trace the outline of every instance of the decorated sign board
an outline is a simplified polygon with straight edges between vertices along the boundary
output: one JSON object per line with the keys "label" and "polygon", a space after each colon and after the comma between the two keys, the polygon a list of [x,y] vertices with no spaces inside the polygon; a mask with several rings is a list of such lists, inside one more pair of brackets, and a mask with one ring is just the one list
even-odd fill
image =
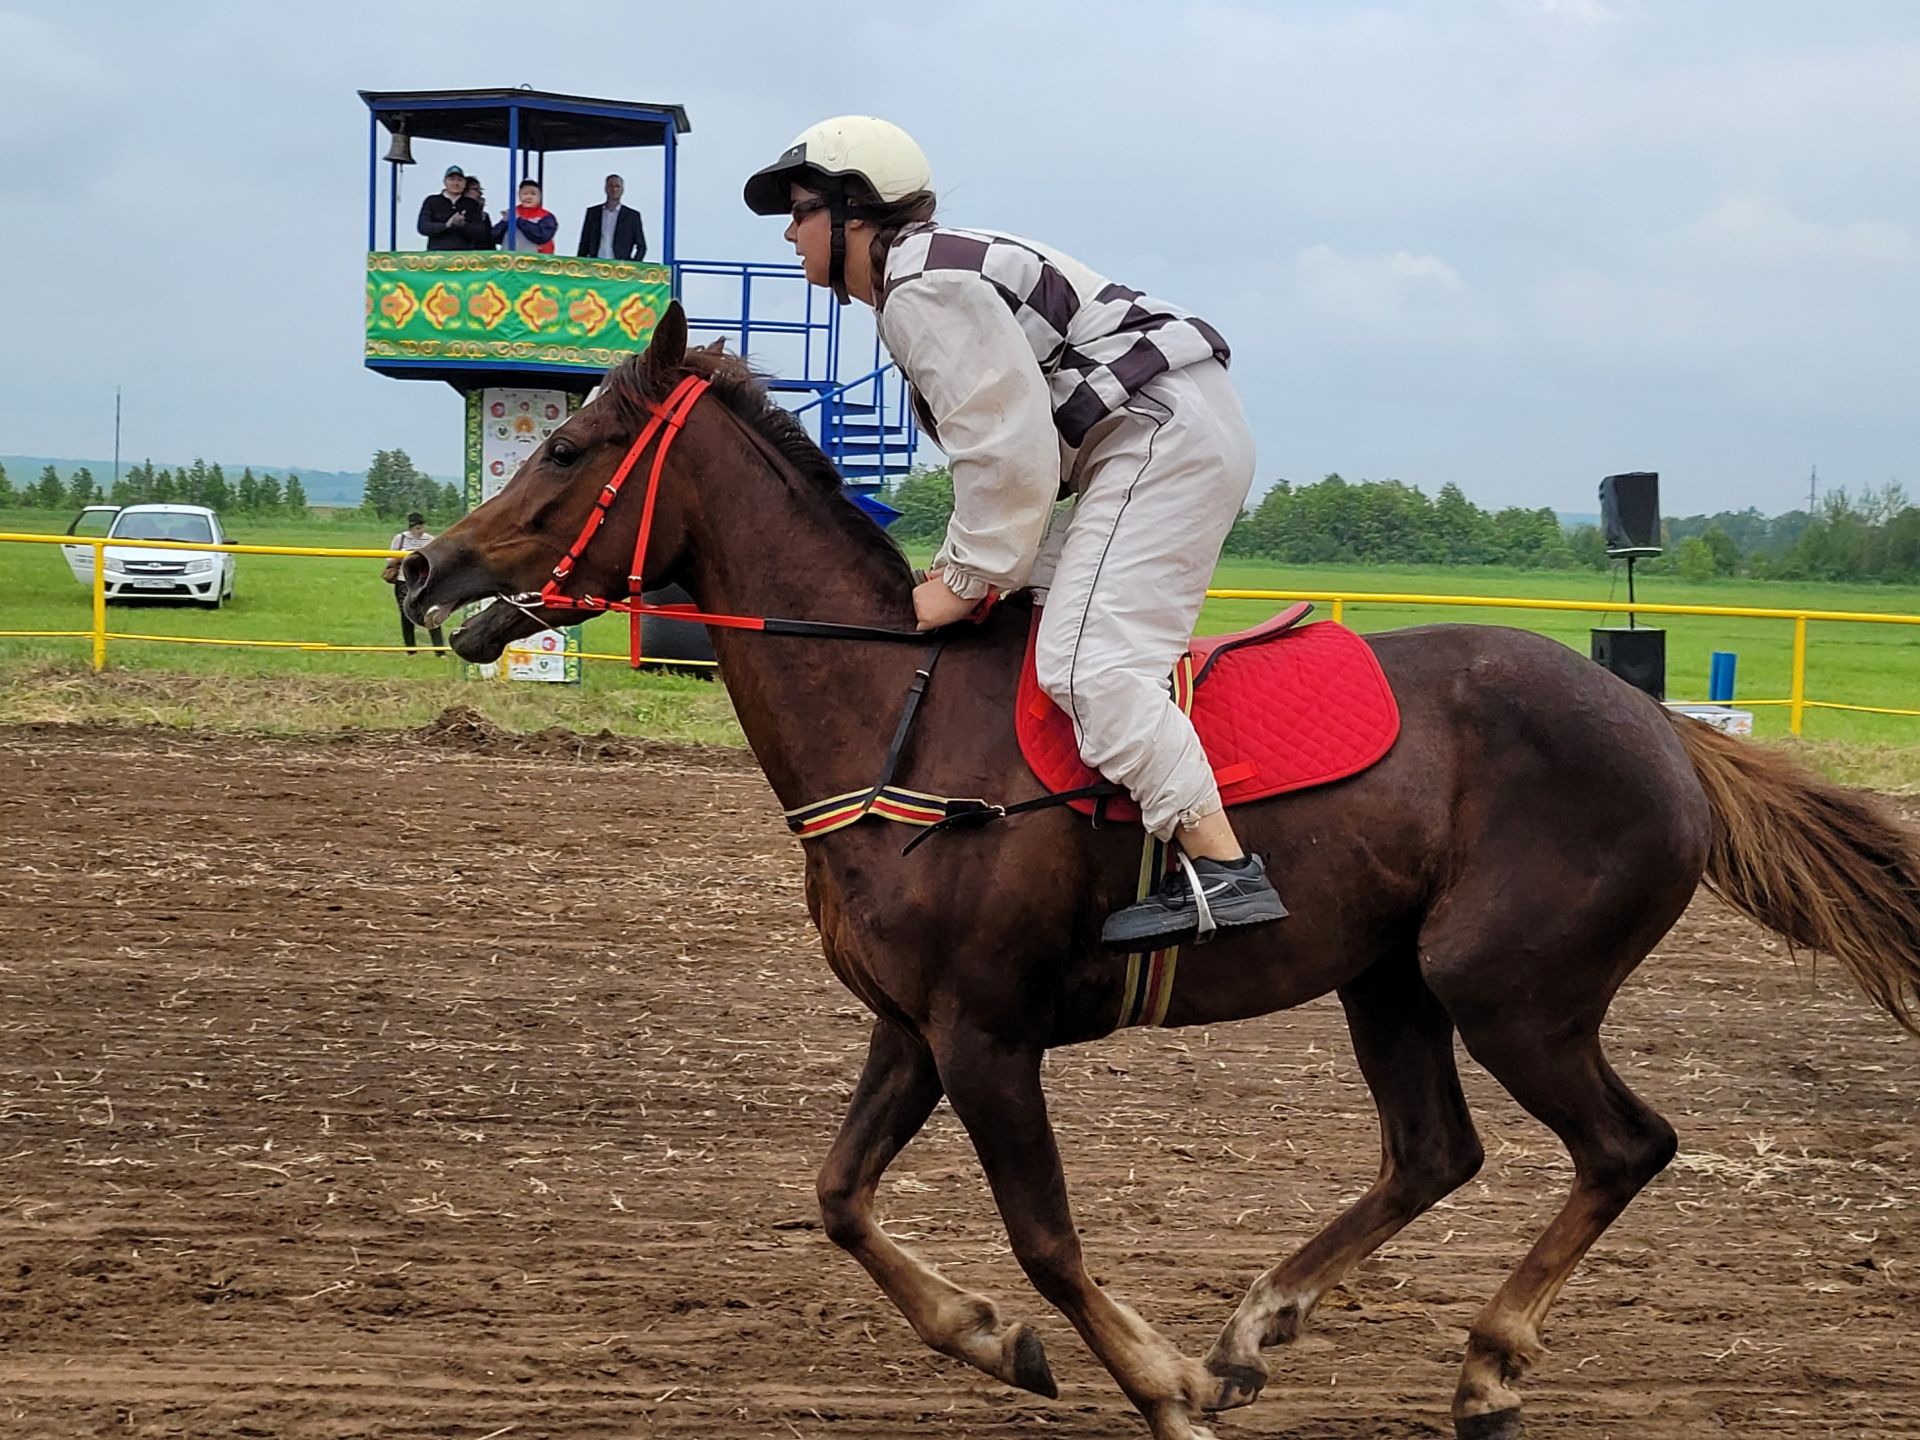
{"label": "decorated sign board", "polygon": [[665,266],[505,251],[374,252],[368,256],[365,307],[367,361],[376,367],[387,361],[485,367],[559,366],[602,372],[644,345],[672,296],[672,271]]}
{"label": "decorated sign board", "polygon": [[[560,390],[517,387],[487,387],[466,393],[466,499],[469,510],[492,498],[581,402],[579,397]],[[570,626],[561,631],[547,630],[513,643],[498,664],[478,667],[483,676],[497,676],[503,663],[507,679],[577,684],[582,677],[580,626]]]}

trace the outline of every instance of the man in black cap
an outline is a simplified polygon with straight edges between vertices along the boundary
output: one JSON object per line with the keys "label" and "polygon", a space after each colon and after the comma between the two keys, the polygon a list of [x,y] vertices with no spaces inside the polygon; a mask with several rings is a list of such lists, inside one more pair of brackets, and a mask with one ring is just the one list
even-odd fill
{"label": "man in black cap", "polygon": [[465,176],[461,166],[448,166],[445,174],[443,191],[430,196],[423,201],[417,224],[418,232],[427,239],[427,250],[467,250],[472,248],[461,207],[465,185]]}

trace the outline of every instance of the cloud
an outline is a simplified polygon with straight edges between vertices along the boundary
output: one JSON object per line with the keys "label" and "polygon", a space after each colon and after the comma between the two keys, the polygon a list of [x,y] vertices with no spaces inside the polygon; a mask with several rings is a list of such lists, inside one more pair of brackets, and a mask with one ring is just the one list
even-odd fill
{"label": "cloud", "polygon": [[1540,17],[1591,26],[1612,23],[1621,18],[1616,10],[1601,0],[1505,0],[1508,10],[1527,18]]}
{"label": "cloud", "polygon": [[1832,225],[1802,218],[1777,198],[1737,193],[1687,227],[1684,239],[1709,261],[1734,260],[1769,266],[1790,266],[1811,263],[1868,266],[1912,266],[1920,262],[1920,243],[1904,225],[1887,221],[1859,219]]}
{"label": "cloud", "polygon": [[1454,267],[1437,256],[1401,250],[1374,256],[1351,256],[1325,244],[1315,244],[1299,250],[1292,261],[1293,298],[1297,305],[1339,321],[1363,326],[1378,332],[1401,333],[1429,328],[1433,323],[1458,314],[1460,308],[1452,302],[1466,294],[1466,283]]}
{"label": "cloud", "polygon": [[1608,371],[1670,372],[1676,365],[1696,363],[1703,349],[1712,350],[1715,336],[1706,299],[1693,288],[1674,284],[1657,275],[1633,274],[1576,266],[1546,276],[1519,300],[1529,314],[1531,343],[1537,355]]}
{"label": "cloud", "polygon": [[[602,6],[613,46],[571,21],[500,57],[451,37],[440,10],[357,1],[316,9],[220,0],[0,0],[0,154],[31,269],[0,325],[0,451],[95,455],[111,438],[112,384],[127,381],[128,446],[159,458],[266,458],[342,470],[396,444],[442,474],[459,467],[458,399],[443,386],[389,382],[359,366],[367,120],[354,90],[503,84],[685,103],[695,125],[679,156],[681,254],[781,261],[779,229],[739,205],[740,181],[811,120],[836,109],[891,116],[927,148],[951,219],[1029,235],[1220,325],[1263,452],[1263,474],[1396,474],[1420,484],[1461,477],[1483,504],[1539,503],[1557,451],[1576,455],[1577,500],[1630,449],[1699,487],[1693,505],[1790,503],[1814,454],[1824,474],[1920,478],[1920,411],[1913,407],[1907,319],[1920,305],[1920,8],[1910,0],[1745,0],[1737,7],[1604,0],[1112,1],[1091,30],[1075,10],[1015,0],[950,0],[934,18],[886,15],[843,35],[768,0],[725,6]],[[570,226],[597,190],[607,157],[553,155],[548,190]],[[497,177],[504,157],[427,145],[401,196],[401,244],[433,163],[478,161]],[[463,0],[461,36],[519,35],[525,3]],[[657,235],[659,160],[641,153],[618,162]],[[1083,75],[1152,77],[1152,84],[1061,87],[1061,55]],[[864,327],[845,353],[872,354]],[[661,63],[634,70],[633,44]],[[725,298],[689,292],[711,314]]]}

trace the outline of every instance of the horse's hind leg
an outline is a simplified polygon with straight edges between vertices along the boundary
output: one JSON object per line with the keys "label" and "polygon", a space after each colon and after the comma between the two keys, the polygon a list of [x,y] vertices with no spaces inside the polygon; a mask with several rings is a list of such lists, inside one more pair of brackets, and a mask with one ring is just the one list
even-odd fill
{"label": "horse's hind leg", "polygon": [[1222,1382],[1217,1409],[1251,1402],[1268,1376],[1260,1348],[1294,1341],[1319,1300],[1352,1266],[1477,1172],[1483,1156],[1460,1086],[1454,1061],[1452,1022],[1422,980],[1412,955],[1378,966],[1341,990],[1357,1058],[1375,1098],[1381,1124],[1382,1154],[1379,1174],[1369,1190],[1283,1263],[1256,1280],[1210,1351],[1205,1364]]}
{"label": "horse's hind leg", "polygon": [[1453,971],[1430,953],[1428,977],[1458,1022],[1468,1051],[1535,1117],[1554,1131],[1567,1147],[1576,1170],[1570,1197],[1518,1267],[1473,1321],[1452,1412],[1460,1440],[1519,1440],[1521,1399],[1513,1386],[1542,1351],[1541,1332],[1548,1309],[1588,1249],[1673,1156],[1678,1145],[1672,1128],[1627,1088],[1602,1055],[1597,1028],[1617,981],[1651,945],[1633,947],[1628,962],[1572,949],[1552,963],[1534,954]]}
{"label": "horse's hind leg", "polygon": [[856,1258],[931,1348],[973,1365],[1004,1382],[1051,1397],[1058,1393],[1038,1336],[1028,1325],[1004,1323],[992,1301],[955,1285],[893,1241],[874,1220],[873,1203],[881,1175],[923,1125],[942,1096],[942,1084],[930,1053],[913,1037],[884,1019],[874,1026],[867,1059],[840,1130],[818,1177],[818,1194],[827,1235]]}

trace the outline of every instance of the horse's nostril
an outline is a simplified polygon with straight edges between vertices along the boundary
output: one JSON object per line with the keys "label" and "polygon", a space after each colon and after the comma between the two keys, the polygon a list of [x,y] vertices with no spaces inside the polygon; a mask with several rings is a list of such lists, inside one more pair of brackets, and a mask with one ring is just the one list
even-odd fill
{"label": "horse's nostril", "polygon": [[413,551],[404,558],[401,565],[401,575],[410,588],[416,589],[424,585],[431,575],[431,562],[423,551]]}

